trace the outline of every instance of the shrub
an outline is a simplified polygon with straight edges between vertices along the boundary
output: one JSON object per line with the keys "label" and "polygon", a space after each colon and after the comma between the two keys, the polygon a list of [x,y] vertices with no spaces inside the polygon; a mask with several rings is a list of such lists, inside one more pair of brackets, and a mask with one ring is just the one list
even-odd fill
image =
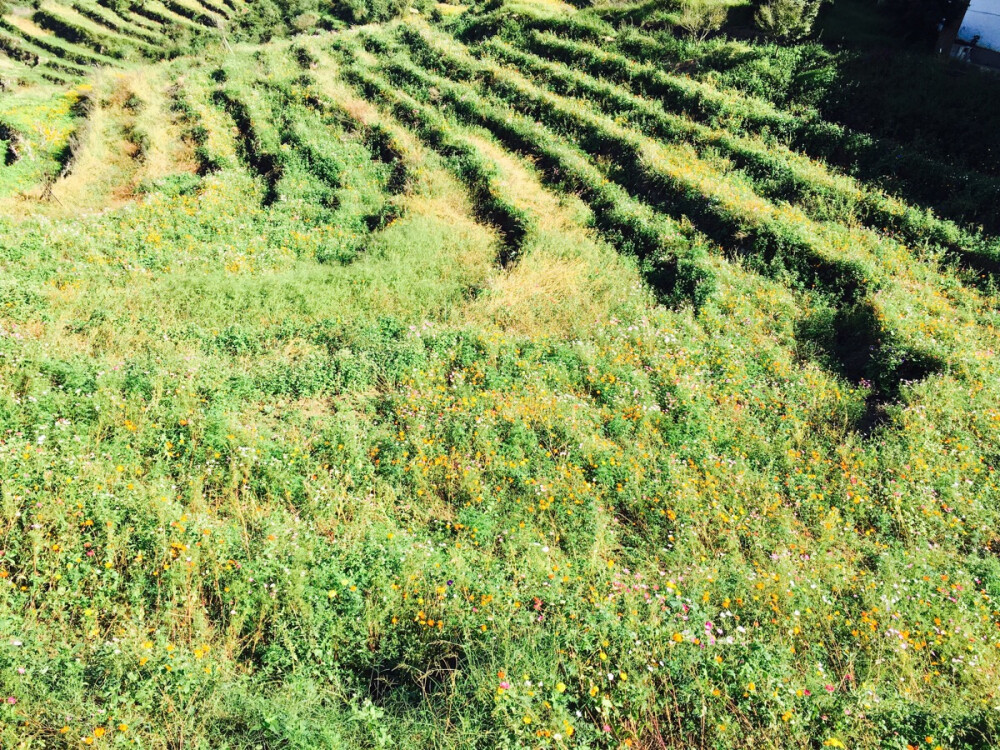
{"label": "shrub", "polygon": [[700,41],[705,39],[712,33],[719,30],[725,21],[727,15],[725,6],[713,0],[683,0],[677,16],[677,25],[691,37]]}
{"label": "shrub", "polygon": [[755,20],[758,27],[769,36],[784,40],[792,41],[800,39],[809,34],[815,21],[823,0],[773,0],[760,7],[755,15]]}
{"label": "shrub", "polygon": [[320,20],[318,15],[314,13],[303,13],[293,18],[292,25],[296,31],[303,32],[307,31],[316,27]]}
{"label": "shrub", "polygon": [[345,20],[352,23],[368,23],[385,21],[401,15],[412,4],[407,0],[345,0],[334,8],[337,14]]}

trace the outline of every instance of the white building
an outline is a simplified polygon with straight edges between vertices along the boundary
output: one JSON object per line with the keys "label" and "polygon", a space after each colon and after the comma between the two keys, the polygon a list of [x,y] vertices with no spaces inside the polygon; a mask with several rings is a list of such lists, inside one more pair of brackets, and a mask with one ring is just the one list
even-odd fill
{"label": "white building", "polygon": [[953,57],[989,67],[1000,68],[1000,0],[971,0],[953,45],[951,53]]}

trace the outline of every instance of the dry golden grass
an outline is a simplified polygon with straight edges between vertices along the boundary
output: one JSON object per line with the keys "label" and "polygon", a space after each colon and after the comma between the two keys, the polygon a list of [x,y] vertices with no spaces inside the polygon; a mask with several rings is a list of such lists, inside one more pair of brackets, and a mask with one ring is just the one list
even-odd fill
{"label": "dry golden grass", "polygon": [[582,224],[587,212],[579,201],[566,196],[557,196],[542,186],[532,166],[498,146],[491,139],[474,134],[466,136],[479,151],[494,162],[499,169],[501,182],[517,205],[531,214],[536,222],[536,232],[527,240],[521,260],[508,271],[494,276],[486,293],[470,303],[465,314],[482,323],[488,322],[510,331],[530,335],[575,336],[594,324],[607,319],[614,307],[621,304],[626,296],[634,293],[634,271],[619,254],[599,240]]}
{"label": "dry golden grass", "polygon": [[184,140],[182,130],[175,117],[170,111],[170,104],[164,93],[169,85],[163,68],[152,68],[147,74],[134,74],[129,77],[131,90],[145,103],[136,117],[136,126],[148,136],[148,145],[140,171],[142,179],[155,179],[180,172],[196,172],[197,164],[191,144]]}
{"label": "dry golden grass", "polygon": [[10,23],[31,36],[40,37],[50,37],[54,35],[37,25],[28,17],[16,13],[12,13],[4,18]]}
{"label": "dry golden grass", "polygon": [[[198,167],[191,144],[184,139],[181,125],[170,109],[167,93],[170,81],[168,67],[161,65],[125,70],[97,70],[90,79],[94,104],[84,120],[80,121],[74,136],[73,154],[67,171],[57,177],[49,190],[42,183],[0,201],[0,209],[14,219],[36,214],[55,217],[97,212],[119,206],[138,197],[137,189],[141,182],[183,172],[193,173]],[[231,157],[235,155],[231,137],[227,138],[222,119],[217,112],[205,106],[203,114],[209,128],[212,152]]]}

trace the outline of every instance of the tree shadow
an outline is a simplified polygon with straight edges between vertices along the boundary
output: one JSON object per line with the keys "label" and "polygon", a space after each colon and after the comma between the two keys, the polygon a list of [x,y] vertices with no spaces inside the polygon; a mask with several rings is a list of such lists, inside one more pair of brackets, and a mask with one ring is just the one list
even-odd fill
{"label": "tree shadow", "polygon": [[856,419],[853,428],[862,435],[869,435],[888,418],[888,406],[898,401],[904,387],[943,369],[943,363],[928,353],[913,350],[895,342],[891,332],[882,325],[873,306],[867,301],[848,306],[820,305],[808,316],[797,321],[795,333],[801,356],[822,362],[825,368],[852,383],[869,389],[863,413]]}

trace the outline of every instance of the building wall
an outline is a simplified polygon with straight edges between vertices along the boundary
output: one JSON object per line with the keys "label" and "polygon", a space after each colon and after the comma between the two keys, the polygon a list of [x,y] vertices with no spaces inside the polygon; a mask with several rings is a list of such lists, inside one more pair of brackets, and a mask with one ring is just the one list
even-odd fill
{"label": "building wall", "polygon": [[971,50],[970,57],[970,62],[979,65],[1000,69],[1000,51],[984,48],[977,48]]}
{"label": "building wall", "polygon": [[[963,20],[956,39],[956,43],[970,43],[975,36],[980,36],[976,46],[982,49],[1000,53],[1000,0],[972,0]],[[992,60],[994,56],[987,54],[978,56]],[[981,62],[980,64],[995,64],[991,62]],[[972,56],[976,57],[975,50]]]}

